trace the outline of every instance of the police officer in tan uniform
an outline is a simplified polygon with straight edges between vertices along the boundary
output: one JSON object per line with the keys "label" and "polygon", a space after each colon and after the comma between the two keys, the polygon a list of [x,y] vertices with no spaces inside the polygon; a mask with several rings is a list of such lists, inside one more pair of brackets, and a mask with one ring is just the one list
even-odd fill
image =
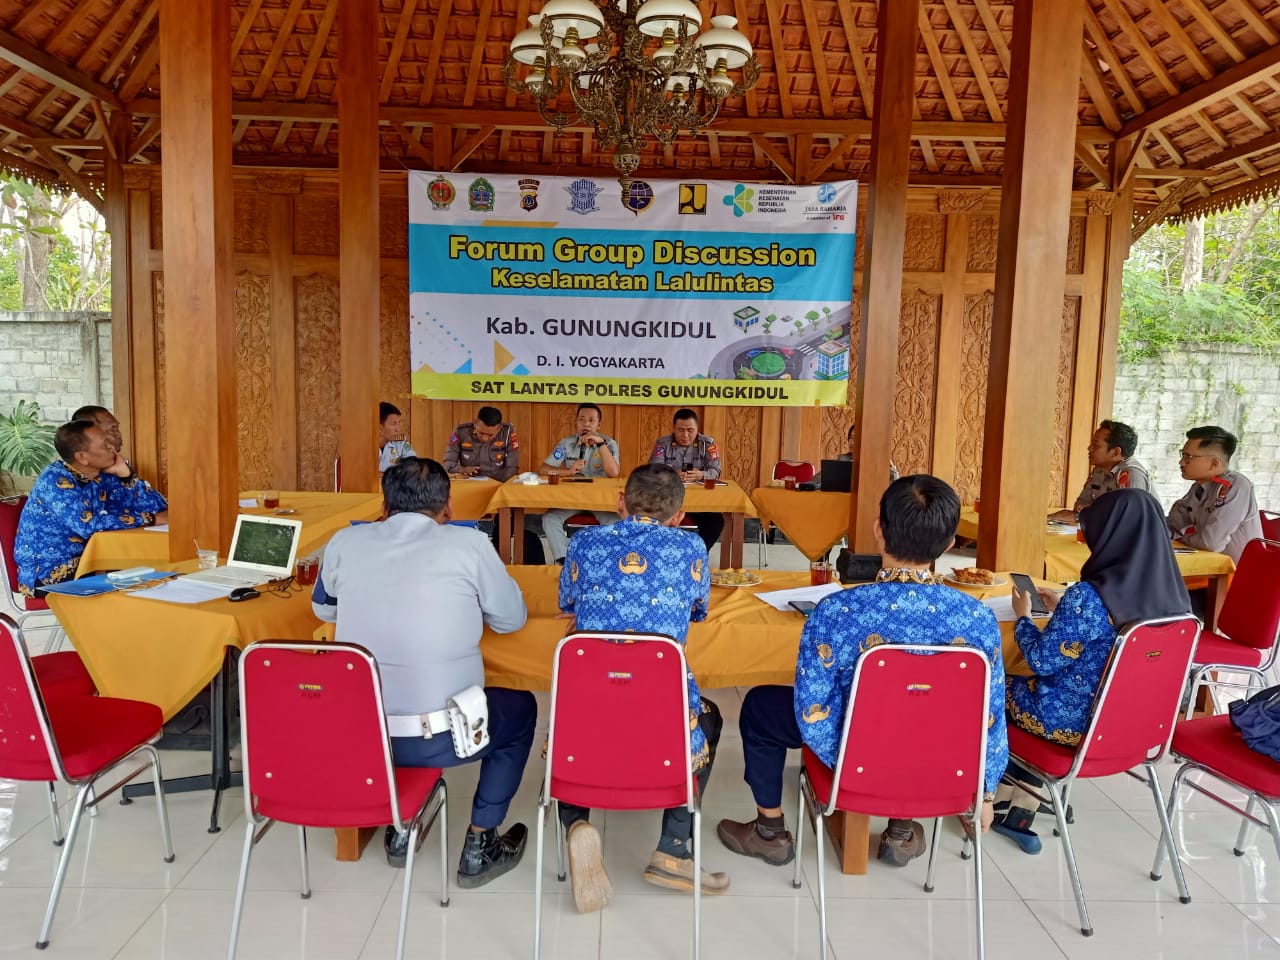
{"label": "police officer in tan uniform", "polygon": [[519,473],[519,440],[513,425],[503,421],[501,411],[491,406],[480,407],[474,423],[458,424],[450,439],[443,466],[450,475],[463,477],[484,476],[503,482]]}
{"label": "police officer in tan uniform", "polygon": [[1101,495],[1119,489],[1138,489],[1150,492],[1150,481],[1146,467],[1133,456],[1137,443],[1137,432],[1129,425],[1105,419],[1094,432],[1088,450],[1088,456],[1091,472],[1073,506],[1050,515],[1050,519],[1072,522],[1082,510],[1089,506]]}
{"label": "police officer in tan uniform", "polygon": [[[660,438],[651,453],[650,464],[665,464],[680,474],[682,480],[687,483],[699,482],[705,479],[719,479],[721,472],[721,458],[718,446],[713,438],[700,433],[698,416],[692,409],[681,408],[673,416],[673,432]],[[700,537],[709,550],[720,537],[724,526],[723,513],[700,512],[686,514],[687,520],[695,524]]]}
{"label": "police officer in tan uniform", "polygon": [[1189,491],[1170,508],[1166,520],[1171,536],[1189,546],[1228,554],[1237,564],[1247,542],[1263,537],[1259,513],[1251,482],[1247,477],[1229,469],[1229,462],[1237,446],[1237,437],[1219,426],[1203,426],[1188,430],[1180,459],[1182,477],[1193,482]]}

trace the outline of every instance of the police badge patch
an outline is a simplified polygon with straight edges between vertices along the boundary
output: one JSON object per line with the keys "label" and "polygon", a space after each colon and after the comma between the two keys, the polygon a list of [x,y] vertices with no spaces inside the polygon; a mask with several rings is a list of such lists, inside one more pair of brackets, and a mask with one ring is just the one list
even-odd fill
{"label": "police badge patch", "polygon": [[428,198],[435,210],[447,210],[456,196],[456,191],[451,182],[442,175],[438,175],[427,187]]}
{"label": "police badge patch", "polygon": [[600,211],[596,203],[596,197],[604,190],[591,180],[583,178],[572,182],[565,187],[571,198],[569,211],[584,215]]}
{"label": "police badge patch", "polygon": [[531,178],[523,178],[518,181],[520,195],[519,205],[522,210],[530,212],[536,209],[538,204],[538,189],[541,181]]}

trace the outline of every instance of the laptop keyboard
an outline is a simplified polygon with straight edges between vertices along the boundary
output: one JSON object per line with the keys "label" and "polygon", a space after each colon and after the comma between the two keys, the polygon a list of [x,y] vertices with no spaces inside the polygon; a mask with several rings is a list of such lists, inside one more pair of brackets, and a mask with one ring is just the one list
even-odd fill
{"label": "laptop keyboard", "polygon": [[182,579],[232,586],[256,586],[267,581],[260,571],[243,568],[227,567],[220,567],[185,575]]}

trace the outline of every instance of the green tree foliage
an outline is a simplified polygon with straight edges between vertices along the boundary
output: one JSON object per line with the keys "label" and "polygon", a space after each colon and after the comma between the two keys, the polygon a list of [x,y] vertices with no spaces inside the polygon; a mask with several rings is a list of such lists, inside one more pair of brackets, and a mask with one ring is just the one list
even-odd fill
{"label": "green tree foliage", "polygon": [[27,180],[0,174],[0,310],[46,309],[58,311],[105,310],[110,308],[110,249],[104,221],[91,206],[75,197],[51,195]]}
{"label": "green tree foliage", "polygon": [[7,416],[0,413],[0,470],[19,476],[35,476],[57,456],[53,444],[54,426],[42,422],[39,405],[33,401],[19,400],[12,413]]}

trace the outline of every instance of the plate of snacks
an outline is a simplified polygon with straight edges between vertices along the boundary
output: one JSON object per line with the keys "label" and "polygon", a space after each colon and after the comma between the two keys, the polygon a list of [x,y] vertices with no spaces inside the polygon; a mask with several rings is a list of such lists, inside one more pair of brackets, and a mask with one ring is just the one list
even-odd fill
{"label": "plate of snacks", "polygon": [[743,569],[725,569],[723,570],[712,570],[711,575],[711,582],[713,586],[736,588],[759,585],[763,580],[757,573]]}
{"label": "plate of snacks", "polygon": [[985,568],[973,567],[971,568],[953,568],[952,573],[943,577],[944,582],[954,586],[971,587],[999,586],[1007,584],[1008,580]]}

